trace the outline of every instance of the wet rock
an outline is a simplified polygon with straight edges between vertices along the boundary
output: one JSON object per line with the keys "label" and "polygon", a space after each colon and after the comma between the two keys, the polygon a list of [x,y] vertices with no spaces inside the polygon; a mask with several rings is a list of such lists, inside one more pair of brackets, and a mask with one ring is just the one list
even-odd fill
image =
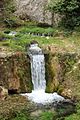
{"label": "wet rock", "polygon": [[76,107],[75,103],[68,99],[64,100],[66,101],[58,102],[60,103],[56,104],[56,108],[57,116],[59,117],[63,117],[69,115],[73,113],[74,113],[78,112],[76,111]]}
{"label": "wet rock", "polygon": [[28,53],[29,51],[29,55],[32,54],[42,54],[42,52],[41,48],[39,48],[37,43],[33,43],[32,45],[31,43]]}

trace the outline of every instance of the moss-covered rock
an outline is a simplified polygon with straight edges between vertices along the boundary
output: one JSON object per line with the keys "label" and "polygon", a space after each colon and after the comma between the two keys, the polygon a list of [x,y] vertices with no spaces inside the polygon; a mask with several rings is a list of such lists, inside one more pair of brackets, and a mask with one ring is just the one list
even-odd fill
{"label": "moss-covered rock", "polygon": [[59,84],[59,75],[58,77],[59,73],[60,66],[59,66],[57,57],[54,55],[48,54],[46,55],[45,56],[45,61],[46,65],[45,63],[46,71],[46,86],[47,84],[46,88],[46,92],[52,92],[57,91]]}
{"label": "moss-covered rock", "polygon": [[19,92],[23,93],[21,92],[31,92],[32,88],[31,76],[30,67],[30,61],[28,57],[25,53],[15,52],[17,53],[11,53],[11,55],[9,56],[5,53],[2,54],[5,56],[1,56],[0,61],[0,85],[3,86],[9,90],[14,91],[14,90],[19,93]]}
{"label": "moss-covered rock", "polygon": [[[65,89],[64,90],[68,89],[70,91],[66,91],[69,93],[67,94],[71,93],[71,97],[75,98],[79,100],[80,100],[80,62],[79,64],[75,65],[77,64],[74,65],[72,70],[70,72],[66,73],[65,77],[64,78],[64,82],[61,84],[63,84]],[[63,96],[63,93],[62,94]],[[69,95],[68,94],[68,96],[69,96]]]}
{"label": "moss-covered rock", "polygon": [[78,72],[80,72],[79,67],[80,55],[79,55],[76,53],[64,53],[66,54],[59,55],[59,60],[60,62],[59,63],[61,68],[61,72],[62,80],[60,83],[63,87],[64,89],[62,93],[62,95],[64,95],[66,97],[71,98],[78,97],[79,100],[80,97],[79,96],[80,90],[79,92],[80,86],[80,84],[79,77],[78,77],[80,73]]}
{"label": "moss-covered rock", "polygon": [[80,56],[79,54],[75,52],[76,53],[71,53],[66,51],[62,52],[64,51],[50,51],[51,49],[50,47],[49,51],[48,49],[45,56],[45,60],[46,64],[45,63],[46,71],[46,92],[52,92],[56,91],[57,92],[63,96],[65,96],[65,97],[74,99],[75,98],[80,99],[80,82],[79,78],[80,74],[79,76],[80,72]]}

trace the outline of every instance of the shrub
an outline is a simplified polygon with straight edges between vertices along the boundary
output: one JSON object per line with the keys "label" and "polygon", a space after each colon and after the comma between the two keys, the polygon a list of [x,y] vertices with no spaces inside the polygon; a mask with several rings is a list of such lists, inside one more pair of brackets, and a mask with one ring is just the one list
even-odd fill
{"label": "shrub", "polygon": [[49,10],[56,13],[60,14],[62,17],[62,21],[61,19],[60,25],[62,25],[66,28],[73,30],[76,26],[80,26],[80,2],[77,0],[57,0],[57,3],[56,1],[54,5],[54,0],[51,0],[51,3],[49,5]]}

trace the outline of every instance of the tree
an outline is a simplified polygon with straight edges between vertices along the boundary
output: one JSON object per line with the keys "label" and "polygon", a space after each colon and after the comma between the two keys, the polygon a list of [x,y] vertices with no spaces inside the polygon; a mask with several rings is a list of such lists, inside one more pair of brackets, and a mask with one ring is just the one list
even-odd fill
{"label": "tree", "polygon": [[57,1],[54,5],[54,0],[51,0],[50,4],[49,5],[49,9],[50,11],[54,11],[56,13],[60,13],[58,14],[62,15],[62,17],[61,24],[65,27],[70,29],[74,29],[76,26],[80,26],[80,1],[78,0],[57,0]]}

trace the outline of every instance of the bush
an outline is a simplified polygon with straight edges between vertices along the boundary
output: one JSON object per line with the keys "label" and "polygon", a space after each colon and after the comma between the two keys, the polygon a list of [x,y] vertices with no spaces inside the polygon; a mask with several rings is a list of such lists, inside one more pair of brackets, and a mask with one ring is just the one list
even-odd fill
{"label": "bush", "polygon": [[2,2],[3,6],[1,6],[3,10],[1,17],[2,18],[0,18],[2,23],[6,23],[4,24],[8,27],[15,27],[21,25],[21,21],[14,15],[14,13],[16,10],[15,4],[14,4],[13,0],[3,0]]}
{"label": "bush", "polygon": [[62,25],[66,28],[73,30],[76,26],[80,26],[80,2],[77,0],[57,0],[57,1],[54,5],[54,0],[51,0],[51,3],[49,5],[49,10],[56,13],[60,14],[62,17],[62,19],[60,23]]}
{"label": "bush", "polygon": [[6,26],[7,27],[11,27],[9,28],[14,27],[18,27],[22,25],[23,24],[21,20],[18,18],[14,16],[10,16],[12,17],[9,17],[5,19],[4,18],[4,22]]}

